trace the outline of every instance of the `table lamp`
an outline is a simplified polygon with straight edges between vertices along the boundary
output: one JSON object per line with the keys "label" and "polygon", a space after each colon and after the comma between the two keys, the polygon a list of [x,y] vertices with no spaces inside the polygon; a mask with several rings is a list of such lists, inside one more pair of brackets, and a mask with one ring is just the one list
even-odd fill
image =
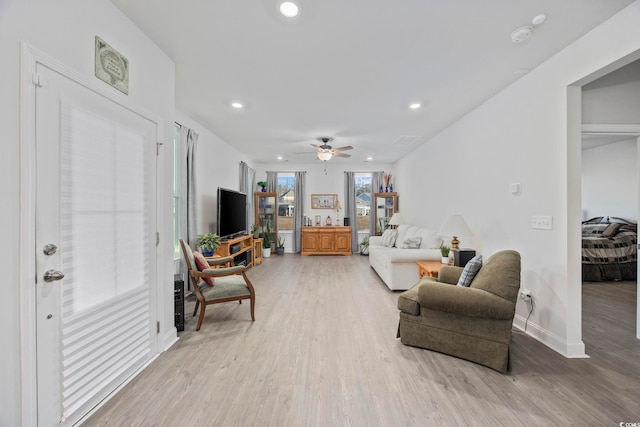
{"label": "table lamp", "polygon": [[397,212],[393,214],[388,224],[394,228],[395,228],[398,226],[403,224],[404,222],[402,218],[399,213],[400,212]]}
{"label": "table lamp", "polygon": [[451,252],[459,248],[459,243],[458,236],[472,236],[472,233],[467,223],[464,219],[462,215],[458,214],[452,214],[447,217],[445,221],[440,228],[438,233],[442,236],[452,236],[451,247]]}

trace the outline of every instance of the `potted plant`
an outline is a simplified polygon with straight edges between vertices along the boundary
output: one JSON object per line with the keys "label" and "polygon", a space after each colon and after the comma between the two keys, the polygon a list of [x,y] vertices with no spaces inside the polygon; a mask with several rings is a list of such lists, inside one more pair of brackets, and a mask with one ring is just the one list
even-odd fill
{"label": "potted plant", "polygon": [[259,238],[259,233],[258,226],[254,223],[251,227],[251,231],[253,235],[253,238]]}
{"label": "potted plant", "polygon": [[265,258],[270,257],[271,253],[272,236],[269,224],[267,221],[263,234],[262,232],[263,242],[263,258]]}
{"label": "potted plant", "polygon": [[368,255],[369,253],[369,236],[367,236],[359,243],[358,248],[359,246],[359,253],[362,255]]}
{"label": "potted plant", "polygon": [[215,233],[209,233],[207,234],[198,235],[197,239],[197,243],[202,253],[206,257],[214,256],[213,255],[216,249],[220,246],[221,240],[219,236]]}
{"label": "potted plant", "polygon": [[277,240],[277,244],[276,251],[277,255],[283,255],[284,253],[285,239],[280,236],[278,236]]}
{"label": "potted plant", "polygon": [[440,247],[441,255],[442,256],[441,261],[442,264],[448,264],[449,262],[449,256],[450,250],[449,246],[448,246],[443,243],[442,243]]}
{"label": "potted plant", "polygon": [[260,181],[256,183],[258,184],[257,185],[261,187],[261,191],[264,192],[266,192],[266,188],[268,185],[269,184],[265,181]]}

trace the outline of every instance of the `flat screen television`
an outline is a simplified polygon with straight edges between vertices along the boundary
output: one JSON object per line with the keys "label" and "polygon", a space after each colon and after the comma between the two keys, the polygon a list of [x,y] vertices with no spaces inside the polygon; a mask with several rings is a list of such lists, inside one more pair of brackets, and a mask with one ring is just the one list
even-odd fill
{"label": "flat screen television", "polygon": [[229,239],[237,236],[246,234],[246,220],[247,216],[246,209],[247,205],[246,194],[239,192],[222,188],[218,188],[217,234],[223,239]]}

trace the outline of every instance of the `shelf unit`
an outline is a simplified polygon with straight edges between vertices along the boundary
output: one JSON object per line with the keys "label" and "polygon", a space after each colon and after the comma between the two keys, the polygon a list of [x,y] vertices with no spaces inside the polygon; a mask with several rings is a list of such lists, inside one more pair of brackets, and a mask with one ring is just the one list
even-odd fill
{"label": "shelf unit", "polygon": [[[393,214],[398,211],[398,207],[397,192],[384,192],[382,193],[374,193],[373,204],[372,209],[373,209],[375,229],[375,235],[380,235],[385,230],[385,226],[388,222]],[[380,224],[380,219],[384,219],[385,225]]]}
{"label": "shelf unit", "polygon": [[253,241],[253,265],[255,266],[262,263],[263,259],[262,253],[263,247],[263,238],[254,238]]}
{"label": "shelf unit", "polygon": [[[253,265],[252,251],[253,247],[253,235],[244,235],[246,236],[241,236],[231,239],[221,241],[220,245],[216,250],[216,254],[222,257],[233,256],[235,265],[239,265],[244,260],[249,268]],[[239,244],[240,249],[232,254],[231,252],[231,247]]]}
{"label": "shelf unit", "polygon": [[255,223],[259,232],[261,237],[264,237],[268,225],[270,230],[272,247],[277,241],[277,225],[278,203],[277,193],[273,192],[254,192],[255,202]]}

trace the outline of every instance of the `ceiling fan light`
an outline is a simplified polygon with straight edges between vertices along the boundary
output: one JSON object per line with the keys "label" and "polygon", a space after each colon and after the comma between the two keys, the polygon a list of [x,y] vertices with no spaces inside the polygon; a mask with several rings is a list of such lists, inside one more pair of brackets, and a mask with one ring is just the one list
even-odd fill
{"label": "ceiling fan light", "polygon": [[281,2],[279,9],[280,9],[280,13],[284,16],[290,18],[294,17],[298,15],[299,9],[297,5],[295,3],[291,2],[283,2],[282,4]]}
{"label": "ceiling fan light", "polygon": [[332,153],[326,151],[322,151],[317,153],[317,156],[319,160],[326,161],[330,160],[332,157]]}

